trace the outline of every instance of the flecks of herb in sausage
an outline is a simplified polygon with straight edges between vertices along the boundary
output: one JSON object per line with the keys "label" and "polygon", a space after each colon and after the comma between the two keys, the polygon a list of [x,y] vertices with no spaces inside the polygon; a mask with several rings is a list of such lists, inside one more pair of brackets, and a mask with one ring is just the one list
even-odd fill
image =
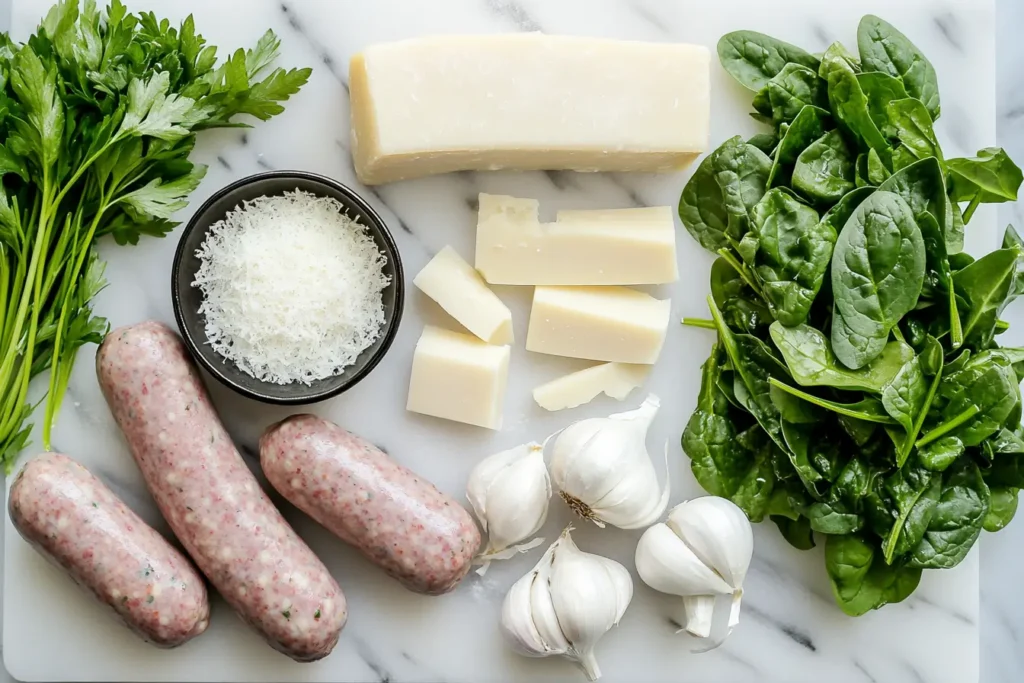
{"label": "flecks of herb in sausage", "polygon": [[281,615],[285,618],[290,620],[291,614],[290,610],[284,610]]}
{"label": "flecks of herb in sausage", "polygon": [[315,611],[314,616],[314,620],[319,620],[321,616],[321,611],[319,608]]}

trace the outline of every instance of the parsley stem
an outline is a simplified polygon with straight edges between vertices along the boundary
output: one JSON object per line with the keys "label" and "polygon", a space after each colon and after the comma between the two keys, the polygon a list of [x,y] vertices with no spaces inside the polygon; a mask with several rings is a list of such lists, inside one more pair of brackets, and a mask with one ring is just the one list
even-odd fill
{"label": "parsley stem", "polygon": [[[62,349],[63,337],[72,295],[76,290],[76,283],[87,256],[91,251],[93,237],[102,218],[109,207],[105,196],[101,196],[98,209],[78,252],[74,265],[67,279],[67,286],[55,335],[53,346],[49,387],[49,399],[44,414],[42,439],[44,449],[50,450],[52,426],[60,407],[64,392],[59,390],[61,383],[66,381],[60,367],[63,354]],[[76,217],[76,233],[80,226],[78,222],[81,214]]]}
{"label": "parsley stem", "polygon": [[924,435],[921,439],[917,441],[916,446],[920,448],[940,438],[951,431],[961,426],[980,412],[980,408],[976,405],[972,405],[952,419],[942,424]]}

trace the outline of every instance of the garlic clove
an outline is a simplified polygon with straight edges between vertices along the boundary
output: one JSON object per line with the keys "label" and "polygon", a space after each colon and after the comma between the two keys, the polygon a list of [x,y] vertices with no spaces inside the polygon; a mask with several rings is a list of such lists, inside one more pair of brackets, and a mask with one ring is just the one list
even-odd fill
{"label": "garlic clove", "polygon": [[551,577],[553,564],[560,547],[562,539],[560,538],[549,547],[535,569],[537,577],[531,588],[531,602],[532,618],[542,640],[552,653],[565,654],[569,652],[572,646],[563,632],[554,604],[551,587]]}
{"label": "garlic clove", "polygon": [[602,527],[605,522],[624,529],[643,528],[661,517],[668,505],[669,485],[667,473],[664,486],[659,486],[657,473],[646,448],[646,434],[661,404],[658,398],[651,394],[638,409],[602,418],[595,418],[576,422],[552,437],[550,469],[552,479],[561,496],[574,512]]}
{"label": "garlic clove", "polygon": [[478,560],[486,562],[509,557],[537,546],[540,542],[517,545],[537,532],[545,522],[552,489],[540,444],[528,443],[493,455],[480,462],[471,473],[467,485],[467,497],[488,538],[487,545]]}
{"label": "garlic clove", "polygon": [[530,572],[514,583],[505,596],[502,606],[500,620],[501,629],[511,647],[519,654],[531,657],[544,657],[554,653],[543,639],[532,618],[531,596],[533,584],[537,579],[537,572]]}
{"label": "garlic clove", "polygon": [[715,595],[697,595],[693,596],[683,596],[683,604],[685,616],[684,630],[694,636],[701,638],[706,638],[710,636],[712,628],[716,599]]}
{"label": "garlic clove", "polygon": [[677,506],[669,513],[667,524],[685,543],[702,562],[723,577],[733,589],[738,589],[742,584],[752,558],[753,548],[752,530],[748,519],[741,509],[729,500],[714,496],[705,496],[685,502]]}
{"label": "garlic clove", "polygon": [[697,557],[689,547],[664,522],[649,527],[641,537],[635,553],[635,564],[641,579],[653,589],[665,593],[682,596],[718,594],[732,594],[733,588]]}
{"label": "garlic clove", "polygon": [[567,655],[576,660],[590,680],[595,680],[602,675],[593,654],[594,647],[604,634],[619,622],[632,597],[632,581],[627,570],[620,564],[610,559],[580,551],[570,537],[570,529],[565,529],[551,567],[550,593],[562,632],[570,645]]}

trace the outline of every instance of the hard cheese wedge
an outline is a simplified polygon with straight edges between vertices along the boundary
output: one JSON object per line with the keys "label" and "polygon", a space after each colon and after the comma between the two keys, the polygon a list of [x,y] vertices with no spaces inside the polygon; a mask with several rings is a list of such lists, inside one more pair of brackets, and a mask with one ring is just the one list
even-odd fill
{"label": "hard cheese wedge", "polygon": [[556,287],[538,286],[535,290],[526,344],[527,350],[542,353],[611,362],[642,364],[655,364],[663,345],[670,317],[670,301],[656,299],[644,293],[624,287]]}
{"label": "hard cheese wedge", "polygon": [[446,246],[415,277],[414,284],[468,330],[487,343],[501,345],[513,343],[513,332],[511,312],[487,286],[476,270],[464,261],[452,247]]}
{"label": "hard cheese wedge", "polygon": [[362,183],[374,184],[460,170],[535,169],[565,169],[585,171],[668,171],[682,168],[708,147],[710,113],[709,52],[702,46],[666,43],[650,43],[526,33],[501,35],[428,37],[371,46],[350,60],[352,150],[356,172]]}
{"label": "hard cheese wedge", "polygon": [[668,283],[678,279],[673,212],[670,207],[561,211],[554,223],[541,224],[538,217],[538,200],[480,193],[476,248],[476,267],[488,282],[496,284],[521,285],[619,285]]}
{"label": "hard cheese wedge", "polygon": [[503,404],[509,365],[510,347],[489,345],[472,336],[432,326],[426,326],[415,348],[407,407],[410,411],[497,430],[501,428]]}
{"label": "hard cheese wedge", "polygon": [[535,388],[533,394],[535,402],[544,409],[554,411],[580,406],[591,401],[602,392],[617,400],[624,400],[633,389],[640,386],[648,376],[651,366],[619,363],[605,363],[563,376]]}

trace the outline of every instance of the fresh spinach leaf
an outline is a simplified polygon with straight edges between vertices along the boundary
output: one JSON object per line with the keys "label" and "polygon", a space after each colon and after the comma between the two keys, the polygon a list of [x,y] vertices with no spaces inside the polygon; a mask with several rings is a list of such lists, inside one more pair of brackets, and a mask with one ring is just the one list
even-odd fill
{"label": "fresh spinach leaf", "polygon": [[777,136],[773,133],[757,133],[747,140],[747,143],[759,149],[765,154],[771,156],[779,143]]}
{"label": "fresh spinach leaf", "polygon": [[885,138],[897,138],[897,131],[890,121],[887,107],[889,103],[895,100],[906,99],[908,95],[901,80],[881,71],[871,71],[857,74],[857,79],[867,99],[868,112],[872,120]]}
{"label": "fresh spinach leaf", "polygon": [[838,234],[861,203],[875,192],[875,187],[861,187],[847,193],[834,205],[828,210],[822,218],[822,222],[831,226]]}
{"label": "fresh spinach leaf", "polygon": [[745,142],[738,136],[725,142],[702,162],[682,193],[679,208],[680,218],[692,236],[706,249],[716,253],[741,239],[748,229],[750,212],[764,194],[772,162],[760,149]]}
{"label": "fresh spinach leaf", "polygon": [[917,357],[905,364],[882,390],[882,402],[886,411],[908,434],[912,432],[914,421],[921,411],[928,391],[928,384]]}
{"label": "fresh spinach leaf", "polygon": [[869,102],[857,78],[858,68],[856,59],[839,43],[833,43],[823,55],[818,75],[827,82],[830,109],[842,127],[863,144],[863,150],[874,149],[888,165],[891,157],[891,147],[872,119],[869,109]]}
{"label": "fresh spinach leaf", "polygon": [[817,71],[819,64],[819,60],[798,47],[758,32],[750,31],[736,31],[725,35],[718,42],[717,51],[723,67],[743,86],[754,91],[759,91],[790,63],[796,63]]}
{"label": "fresh spinach leaf", "polygon": [[807,511],[810,528],[818,533],[840,535],[855,533],[864,527],[864,520],[859,514],[849,511],[841,501],[814,502]]}
{"label": "fresh spinach leaf", "polygon": [[773,317],[761,298],[743,279],[733,266],[725,258],[719,258],[712,264],[710,280],[712,297],[719,308],[728,327],[738,331],[760,337],[764,337],[767,328],[773,321]]}
{"label": "fresh spinach leaf", "polygon": [[781,71],[768,82],[767,89],[773,121],[776,126],[794,121],[804,107],[811,106],[824,110],[828,105],[826,85],[817,75],[817,69],[813,70],[804,65],[790,62]]}
{"label": "fresh spinach leaf", "polygon": [[936,158],[927,158],[916,162],[897,172],[883,182],[877,189],[897,194],[908,203],[917,219],[927,213],[937,221],[945,239],[944,249],[952,253],[960,251],[962,247],[963,234],[955,235],[953,226],[946,222],[951,217],[941,168]]}
{"label": "fresh spinach leaf", "polygon": [[841,609],[850,616],[859,616],[888,604],[901,602],[915,590],[920,580],[921,570],[886,564],[877,546],[857,534],[838,536],[828,536],[825,545],[825,564],[831,583],[834,596]]}
{"label": "fresh spinach leaf", "polygon": [[903,148],[910,152],[915,158],[920,159],[935,157],[938,161],[941,167],[945,168],[942,152],[933,128],[931,116],[921,101],[913,98],[908,98],[891,102],[887,106],[890,121]]}
{"label": "fresh spinach leaf", "polygon": [[867,153],[867,176],[868,184],[872,186],[880,186],[891,174],[882,161],[874,149]]}
{"label": "fresh spinach leaf", "polygon": [[945,470],[963,454],[965,450],[963,443],[955,436],[947,436],[933,442],[918,450],[918,459],[923,467],[934,472],[941,472]]}
{"label": "fresh spinach leaf", "polygon": [[1004,453],[995,457],[990,468],[985,473],[985,480],[991,487],[1005,487],[1024,488],[1024,453]]}
{"label": "fresh spinach leaf", "polygon": [[1005,305],[1016,280],[1018,251],[1012,248],[993,251],[955,273],[953,279],[955,290],[968,304],[967,310],[961,312],[961,324],[965,343],[976,349],[984,349],[991,345],[997,320]]}
{"label": "fresh spinach leaf", "polygon": [[716,344],[710,356],[702,367],[702,377],[698,405],[687,424],[682,437],[682,447],[691,460],[691,468],[697,480],[705,490],[717,496],[731,497],[749,466],[745,452],[736,440],[737,431],[729,415],[729,406],[726,398],[718,388],[717,383],[722,371],[720,347]]}
{"label": "fresh spinach leaf", "polygon": [[952,568],[959,564],[967,555],[980,533],[989,508],[990,492],[976,464],[969,459],[960,459],[943,474],[942,492],[920,543],[913,550],[907,566],[918,568]]}
{"label": "fresh spinach leaf", "polygon": [[865,70],[879,71],[901,80],[910,96],[922,102],[933,120],[938,119],[941,111],[937,76],[933,66],[919,49],[903,34],[890,24],[874,15],[865,15],[858,26],[858,47]]}
{"label": "fresh spinach leaf", "polygon": [[1017,252],[1017,259],[1013,282],[1011,285],[1008,300],[1015,299],[1024,293],[1024,242],[1015,229],[1013,225],[1008,225],[1005,232],[1002,245],[1004,249],[1015,249]]}
{"label": "fresh spinach leaf", "polygon": [[854,188],[854,157],[839,132],[834,129],[813,142],[800,153],[796,160],[792,175],[792,183],[794,188],[817,203],[833,204]]}
{"label": "fresh spinach leaf", "polygon": [[787,377],[786,369],[775,359],[768,347],[760,340],[753,336],[742,334],[735,334],[726,326],[723,318],[712,297],[708,296],[708,301],[712,316],[718,329],[719,339],[732,366],[739,385],[745,389],[747,396],[743,399],[737,397],[767,434],[784,452],[788,452],[786,443],[783,437],[779,412],[770,398],[770,380],[773,376]]}
{"label": "fresh spinach leaf", "polygon": [[802,152],[812,143],[824,134],[826,124],[829,119],[828,111],[809,105],[802,108],[790,124],[778,146],[768,180],[768,187],[790,184],[793,166]]}
{"label": "fresh spinach leaf", "polygon": [[789,455],[793,467],[802,483],[812,497],[818,498],[825,487],[825,478],[812,461],[812,451],[815,434],[815,430],[804,425],[788,422],[784,420],[781,423],[781,430],[787,446],[786,451]]}
{"label": "fresh spinach leaf", "polygon": [[892,564],[894,559],[916,548],[923,538],[938,504],[942,490],[942,477],[927,470],[908,467],[897,471],[885,480],[884,487],[897,514],[893,527],[885,538],[883,549],[883,556],[887,564]]}
{"label": "fresh spinach leaf", "polygon": [[769,394],[783,421],[794,425],[807,424],[816,424],[823,419],[823,411],[815,405],[802,400],[772,385]]}
{"label": "fresh spinach leaf", "polygon": [[832,325],[832,348],[840,362],[852,369],[863,367],[880,354],[894,325],[916,305],[923,285],[926,261],[923,238],[909,206],[899,195],[878,190],[859,205],[839,235],[834,251],[832,266],[832,290],[836,299]]}
{"label": "fresh spinach leaf", "polygon": [[1019,489],[1015,488],[1000,487],[990,489],[989,509],[983,522],[984,531],[995,532],[1006,527],[1015,515],[1018,505],[1018,495]]}
{"label": "fresh spinach leaf", "polygon": [[770,518],[777,526],[781,534],[790,545],[799,550],[809,550],[815,547],[812,530],[808,518],[804,517],[800,517],[795,520],[779,515],[771,515]]}
{"label": "fresh spinach leaf", "polygon": [[914,355],[913,350],[903,342],[893,341],[886,345],[881,354],[864,367],[857,370],[850,370],[837,362],[827,338],[822,332],[808,325],[785,326],[776,321],[769,329],[773,341],[781,353],[794,380],[802,386],[825,386],[847,390],[857,390],[879,394],[884,387]]}
{"label": "fresh spinach leaf", "polygon": [[765,298],[774,317],[785,325],[796,325],[806,320],[813,302],[820,288],[831,257],[836,235],[829,226],[819,224],[817,211],[795,200],[793,196],[781,189],[771,189],[754,208],[752,214],[752,233],[757,237],[759,246],[754,259],[754,270],[760,281]]}
{"label": "fresh spinach leaf", "polygon": [[950,159],[947,163],[951,182],[950,195],[954,202],[976,200],[981,203],[998,203],[1017,200],[1018,192],[1024,178],[1021,170],[1001,148],[986,148],[978,151],[977,157]]}
{"label": "fresh spinach leaf", "polygon": [[984,351],[969,358],[961,369],[945,374],[938,388],[938,394],[944,402],[941,412],[942,422],[929,433],[935,433],[959,416],[976,409],[971,417],[948,432],[958,437],[966,447],[976,446],[1000,430],[1020,404],[1020,393],[1016,375],[1008,359],[996,351]]}

